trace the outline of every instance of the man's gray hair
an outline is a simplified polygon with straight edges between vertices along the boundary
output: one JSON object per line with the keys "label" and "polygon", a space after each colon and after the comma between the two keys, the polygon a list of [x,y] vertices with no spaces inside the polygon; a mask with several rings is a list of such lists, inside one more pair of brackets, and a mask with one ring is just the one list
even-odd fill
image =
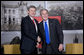
{"label": "man's gray hair", "polygon": [[40,14],[41,16],[41,12],[44,10],[48,12],[48,10],[46,9],[42,9],[40,10]]}

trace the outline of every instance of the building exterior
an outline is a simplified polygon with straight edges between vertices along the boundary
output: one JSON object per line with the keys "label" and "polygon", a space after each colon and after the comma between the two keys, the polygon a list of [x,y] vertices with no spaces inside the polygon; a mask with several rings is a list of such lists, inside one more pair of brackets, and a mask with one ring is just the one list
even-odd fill
{"label": "building exterior", "polygon": [[[40,3],[38,4],[36,2],[38,2],[38,1],[34,2],[33,1],[28,1],[28,2],[27,1],[18,1],[17,4],[15,4],[16,2],[14,1],[15,3],[13,4],[13,2],[7,2],[7,4],[6,3],[4,3],[4,1],[1,1],[1,29],[2,31],[10,31],[10,30],[13,31],[14,30],[15,31],[21,30],[21,21],[23,16],[24,17],[27,16],[29,14],[27,13],[27,7],[35,3],[37,4],[35,5],[37,9],[36,16],[39,16],[40,15],[39,13],[41,8],[42,9],[43,7]],[[43,4],[43,2],[42,3]],[[33,3],[31,4],[31,3]]]}
{"label": "building exterior", "polygon": [[22,2],[18,2],[18,4],[13,5],[3,4],[1,1],[1,30],[20,30],[21,20],[21,18],[27,15],[27,3],[25,3],[21,1]]}

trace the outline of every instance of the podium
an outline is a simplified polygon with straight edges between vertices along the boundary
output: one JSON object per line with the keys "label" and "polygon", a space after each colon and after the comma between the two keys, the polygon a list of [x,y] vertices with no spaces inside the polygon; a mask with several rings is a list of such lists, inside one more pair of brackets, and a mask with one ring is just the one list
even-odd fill
{"label": "podium", "polygon": [[72,44],[66,44],[66,54],[83,54],[83,43],[74,43]]}
{"label": "podium", "polygon": [[18,44],[13,44],[11,45],[3,45],[4,49],[4,54],[20,54],[20,45]]}

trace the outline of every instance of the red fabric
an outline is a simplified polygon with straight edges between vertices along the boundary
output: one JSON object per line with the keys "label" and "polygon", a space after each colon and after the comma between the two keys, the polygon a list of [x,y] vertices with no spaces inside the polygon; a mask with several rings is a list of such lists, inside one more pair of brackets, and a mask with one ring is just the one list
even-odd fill
{"label": "red fabric", "polygon": [[42,42],[41,42],[38,47],[38,48],[42,48]]}
{"label": "red fabric", "polygon": [[42,44],[39,44],[38,48],[42,48]]}
{"label": "red fabric", "polygon": [[[57,19],[61,25],[61,16],[50,16],[47,18],[53,19]],[[42,20],[41,16],[37,16],[39,17],[33,17],[39,22],[41,22],[43,19]]]}
{"label": "red fabric", "polygon": [[32,20],[35,25],[34,19]]}

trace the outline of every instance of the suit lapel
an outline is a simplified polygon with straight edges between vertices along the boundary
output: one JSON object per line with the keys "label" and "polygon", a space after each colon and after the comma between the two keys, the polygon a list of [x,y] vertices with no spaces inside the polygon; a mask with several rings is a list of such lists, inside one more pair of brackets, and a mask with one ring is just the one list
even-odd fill
{"label": "suit lapel", "polygon": [[44,36],[45,34],[45,29],[44,31],[43,21],[41,25],[43,29],[43,31],[42,29]]}
{"label": "suit lapel", "polygon": [[45,32],[44,28],[43,21],[39,24],[41,24],[40,27],[44,40],[45,40]]}
{"label": "suit lapel", "polygon": [[51,20],[49,18],[49,30],[51,31],[52,24],[53,24]]}
{"label": "suit lapel", "polygon": [[29,22],[30,20],[31,25],[33,25],[35,31],[36,31],[35,26],[33,22],[29,16],[28,15]]}
{"label": "suit lapel", "polygon": [[53,25],[52,27],[53,24],[51,20],[49,19],[48,23],[49,21],[49,30],[50,40],[51,38],[52,29]]}

